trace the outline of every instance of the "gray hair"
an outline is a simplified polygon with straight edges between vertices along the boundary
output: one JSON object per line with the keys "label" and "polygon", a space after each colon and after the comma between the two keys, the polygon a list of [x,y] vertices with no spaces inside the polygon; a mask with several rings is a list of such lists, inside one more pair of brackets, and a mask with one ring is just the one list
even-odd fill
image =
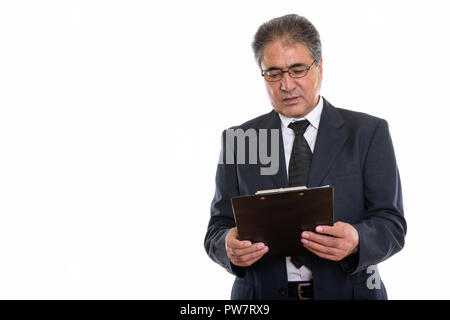
{"label": "gray hair", "polygon": [[291,14],[275,18],[261,25],[257,31],[253,39],[252,46],[256,61],[260,67],[262,52],[266,45],[276,40],[284,40],[302,43],[307,46],[312,57],[316,61],[316,65],[318,65],[322,57],[322,48],[319,33],[312,23],[304,17],[294,14]]}

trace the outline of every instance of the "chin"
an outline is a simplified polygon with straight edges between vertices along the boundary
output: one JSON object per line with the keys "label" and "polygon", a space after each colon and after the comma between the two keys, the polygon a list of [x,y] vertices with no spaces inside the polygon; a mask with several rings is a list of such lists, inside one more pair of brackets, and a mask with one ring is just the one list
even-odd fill
{"label": "chin", "polygon": [[291,106],[287,107],[277,108],[277,110],[276,111],[287,117],[295,118],[299,118],[303,117],[308,113],[304,107],[300,106],[294,106],[290,107]]}

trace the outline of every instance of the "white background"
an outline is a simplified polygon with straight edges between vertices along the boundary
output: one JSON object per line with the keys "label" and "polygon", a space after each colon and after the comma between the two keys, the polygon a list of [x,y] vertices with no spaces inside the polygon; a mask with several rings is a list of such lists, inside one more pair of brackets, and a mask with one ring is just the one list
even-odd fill
{"label": "white background", "polygon": [[229,299],[233,277],[207,257],[203,245],[214,188],[215,167],[219,157],[220,131],[271,110],[262,79],[253,58],[250,43],[258,25],[274,17],[290,13],[305,15],[320,30],[323,46],[324,77],[322,93],[333,105],[372,114],[388,120],[402,180],[408,231],[404,250],[378,266],[391,299],[450,299],[448,274],[449,180],[448,122],[449,28],[447,1],[296,1],[0,1],[0,299]]}

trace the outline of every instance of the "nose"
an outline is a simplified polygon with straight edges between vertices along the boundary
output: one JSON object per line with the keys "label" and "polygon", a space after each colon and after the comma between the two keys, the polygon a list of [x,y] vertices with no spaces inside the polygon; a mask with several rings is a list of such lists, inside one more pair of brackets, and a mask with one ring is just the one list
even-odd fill
{"label": "nose", "polygon": [[281,85],[281,89],[284,91],[289,92],[295,88],[295,84],[294,79],[292,79],[288,73],[289,72],[284,72],[282,78],[280,81]]}

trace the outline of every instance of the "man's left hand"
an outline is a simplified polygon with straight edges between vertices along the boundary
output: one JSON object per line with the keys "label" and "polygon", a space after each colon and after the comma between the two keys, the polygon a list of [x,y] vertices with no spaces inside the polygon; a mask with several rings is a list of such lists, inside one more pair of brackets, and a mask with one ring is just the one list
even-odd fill
{"label": "man's left hand", "polygon": [[342,222],[337,222],[332,226],[319,226],[315,228],[317,233],[305,231],[301,235],[301,241],[305,248],[318,256],[328,260],[339,261],[358,251],[359,243],[359,235],[356,229],[350,224]]}

